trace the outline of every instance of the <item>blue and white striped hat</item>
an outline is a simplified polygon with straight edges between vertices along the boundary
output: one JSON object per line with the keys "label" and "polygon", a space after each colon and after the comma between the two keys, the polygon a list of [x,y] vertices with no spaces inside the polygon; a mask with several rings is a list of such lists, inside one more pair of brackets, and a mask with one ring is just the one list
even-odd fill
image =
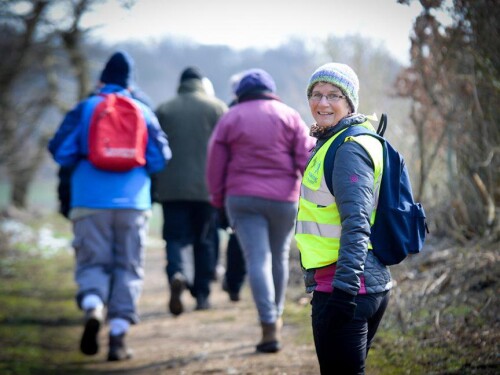
{"label": "blue and white striped hat", "polygon": [[355,72],[348,65],[340,63],[328,63],[321,66],[311,75],[307,89],[307,96],[310,96],[314,85],[319,82],[325,82],[330,83],[340,88],[344,95],[346,95],[353,112],[357,112],[359,101],[359,81]]}

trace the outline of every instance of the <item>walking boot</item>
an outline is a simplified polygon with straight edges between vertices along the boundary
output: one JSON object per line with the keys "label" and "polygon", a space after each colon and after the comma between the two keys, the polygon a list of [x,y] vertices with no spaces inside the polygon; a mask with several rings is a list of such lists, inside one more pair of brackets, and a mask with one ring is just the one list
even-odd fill
{"label": "walking boot", "polygon": [[129,359],[132,357],[132,352],[126,347],[124,337],[125,339],[125,333],[118,335],[109,335],[109,349],[107,361],[119,361]]}
{"label": "walking boot", "polygon": [[210,302],[209,301],[208,296],[202,295],[200,295],[196,297],[196,305],[195,310],[199,310],[197,311],[203,310],[207,310],[211,308]]}
{"label": "walking boot", "polygon": [[229,287],[226,278],[224,278],[222,284],[222,290],[229,294],[230,301],[235,302],[236,302],[240,301],[240,297],[239,292],[236,292],[229,290]]}
{"label": "walking boot", "polygon": [[97,354],[99,350],[98,339],[98,335],[99,331],[104,319],[103,314],[103,307],[97,307],[99,308],[90,309],[85,311],[85,319],[84,330],[81,338],[80,345],[80,349],[83,354],[88,355],[93,355]]}
{"label": "walking boot", "polygon": [[181,298],[182,293],[186,287],[186,283],[185,278],[182,274],[178,272],[179,273],[175,273],[170,281],[170,289],[171,295],[170,293],[169,309],[171,313],[175,316],[182,314],[184,310],[184,307]]}
{"label": "walking boot", "polygon": [[258,345],[257,343],[256,350],[257,352],[266,353],[275,353],[281,350],[281,345],[279,339],[278,324],[277,322],[271,323],[261,323],[262,333],[262,338]]}

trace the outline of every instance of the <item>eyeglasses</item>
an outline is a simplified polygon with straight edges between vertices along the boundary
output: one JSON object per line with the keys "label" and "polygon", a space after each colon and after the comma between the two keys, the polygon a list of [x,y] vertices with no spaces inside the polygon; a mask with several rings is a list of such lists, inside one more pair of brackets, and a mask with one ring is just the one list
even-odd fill
{"label": "eyeglasses", "polygon": [[313,94],[309,96],[309,100],[313,101],[314,102],[320,102],[324,96],[326,98],[328,102],[332,103],[337,102],[341,99],[345,98],[347,97],[342,95],[330,94],[324,95],[320,93],[313,93]]}

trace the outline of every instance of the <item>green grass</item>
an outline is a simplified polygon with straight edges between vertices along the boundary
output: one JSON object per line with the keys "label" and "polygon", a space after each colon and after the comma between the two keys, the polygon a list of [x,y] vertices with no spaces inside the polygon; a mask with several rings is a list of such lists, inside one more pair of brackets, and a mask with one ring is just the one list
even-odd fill
{"label": "green grass", "polygon": [[435,321],[435,314],[431,314],[429,310],[435,306],[435,301],[430,301],[425,308],[417,310],[412,319],[414,325],[410,325],[406,331],[402,330],[394,314],[389,310],[384,317],[367,360],[368,374],[398,375],[403,374],[436,374],[459,375],[478,374],[487,375],[499,373],[500,366],[495,357],[495,345],[481,332],[491,326],[485,318],[472,313],[473,309],[471,305],[449,302],[449,306],[441,311],[439,326]]}
{"label": "green grass", "polygon": [[298,303],[294,301],[287,301],[283,315],[283,319],[286,324],[290,324],[297,328],[298,332],[296,336],[298,344],[310,344],[313,342],[313,338],[310,313],[311,313],[311,306],[308,304],[303,305]]}
{"label": "green grass", "polygon": [[367,361],[367,368],[377,374],[391,375],[410,374],[452,374],[464,367],[466,363],[466,359],[460,356],[460,348],[455,352],[442,343],[433,341],[427,342],[423,338],[411,333],[401,335],[400,331],[389,329],[381,329],[377,334],[374,344],[369,354]]}
{"label": "green grass", "polygon": [[75,286],[73,280],[73,257],[68,253],[58,254],[49,259],[13,252],[8,256],[15,257],[15,262],[11,262],[9,272],[0,272],[0,335],[0,374],[47,374],[80,373],[79,365],[84,359],[77,349],[79,332],[81,328],[81,314],[78,310],[74,300]]}

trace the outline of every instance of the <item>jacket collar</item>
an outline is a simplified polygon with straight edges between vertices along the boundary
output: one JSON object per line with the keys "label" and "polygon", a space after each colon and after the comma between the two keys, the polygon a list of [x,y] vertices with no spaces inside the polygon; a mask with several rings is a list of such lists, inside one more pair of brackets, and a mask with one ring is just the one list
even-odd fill
{"label": "jacket collar", "polygon": [[182,81],[179,85],[178,90],[177,90],[179,94],[189,93],[193,93],[198,92],[205,93],[205,91],[203,87],[202,81],[198,79],[189,79]]}
{"label": "jacket collar", "polygon": [[122,95],[127,96],[131,96],[130,91],[127,89],[122,87],[122,86],[114,84],[106,84],[98,90],[98,93],[106,94],[115,93],[119,93]]}

